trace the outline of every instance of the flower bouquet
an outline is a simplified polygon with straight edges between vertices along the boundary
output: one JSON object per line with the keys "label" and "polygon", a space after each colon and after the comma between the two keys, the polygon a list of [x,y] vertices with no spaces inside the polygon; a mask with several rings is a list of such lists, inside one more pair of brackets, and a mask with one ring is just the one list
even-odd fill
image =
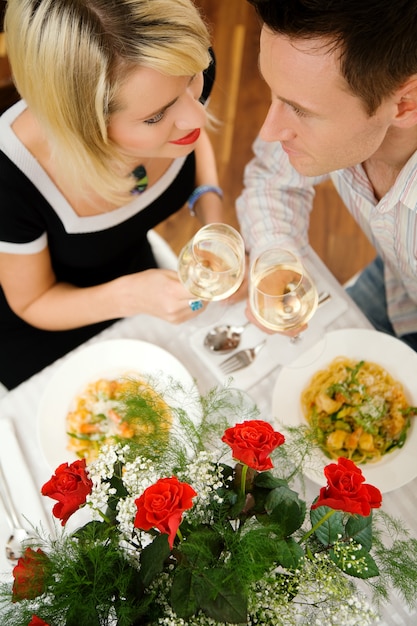
{"label": "flower bouquet", "polygon": [[[56,538],[38,539],[36,544],[26,547],[13,572],[13,582],[2,586],[3,607],[0,611],[3,626],[135,626],[214,626],[229,624],[273,626],[306,623],[355,625],[376,623],[377,613],[355,582],[368,582],[374,606],[387,599],[389,587],[395,586],[409,605],[414,603],[417,590],[417,541],[409,538],[399,522],[381,512],[381,491],[367,484],[360,468],[344,457],[324,468],[323,486],[308,506],[293,484],[300,479],[302,468],[293,465],[294,447],[305,441],[304,432],[285,437],[256,415],[232,426],[225,425],[216,390],[212,390],[210,402],[202,398],[206,410],[199,428],[188,421],[184,410],[181,434],[154,450],[122,442],[103,448],[97,459],[87,466],[83,459],[60,465],[41,492],[54,500],[53,514],[64,527]],[[68,522],[81,509],[91,509],[93,516],[74,531],[68,531]]]}

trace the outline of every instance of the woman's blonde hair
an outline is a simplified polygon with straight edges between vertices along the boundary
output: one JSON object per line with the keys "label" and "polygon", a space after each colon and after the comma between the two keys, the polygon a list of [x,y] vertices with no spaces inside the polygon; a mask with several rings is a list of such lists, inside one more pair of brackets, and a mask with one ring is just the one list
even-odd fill
{"label": "woman's blonde hair", "polygon": [[5,21],[7,51],[17,89],[46,131],[56,152],[54,157],[69,175],[99,192],[102,197],[117,204],[126,199],[133,180],[120,174],[123,159],[116,147],[108,138],[107,129],[110,114],[118,107],[117,96],[121,86],[135,68],[140,66],[154,69],[164,74],[174,76],[192,76],[207,68],[210,62],[209,48],[210,40],[206,25],[191,0],[8,0]]}

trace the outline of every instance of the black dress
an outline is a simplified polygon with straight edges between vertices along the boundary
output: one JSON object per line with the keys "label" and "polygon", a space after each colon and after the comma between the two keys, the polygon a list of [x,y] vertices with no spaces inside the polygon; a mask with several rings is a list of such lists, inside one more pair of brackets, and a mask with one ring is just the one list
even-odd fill
{"label": "black dress", "polygon": [[[37,162],[16,137],[11,128],[13,121],[26,106],[21,100],[0,117],[0,252],[23,254],[37,253],[48,245],[57,281],[63,281],[79,287],[87,287],[107,282],[119,276],[156,267],[156,262],[147,238],[147,231],[182,208],[195,186],[195,158],[193,153],[184,158],[176,159],[160,180],[127,205],[108,213],[87,217],[78,217]],[[13,313],[0,286],[0,380],[7,388],[11,389],[108,326],[117,320],[103,322],[65,331],[44,331],[29,325]],[[209,96],[214,79],[214,61],[205,75],[204,100]]]}

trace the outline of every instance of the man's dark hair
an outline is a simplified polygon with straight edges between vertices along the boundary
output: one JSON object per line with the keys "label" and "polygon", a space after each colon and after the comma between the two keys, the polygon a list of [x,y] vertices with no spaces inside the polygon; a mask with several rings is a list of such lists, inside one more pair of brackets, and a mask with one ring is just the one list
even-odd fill
{"label": "man's dark hair", "polygon": [[341,73],[353,93],[362,99],[369,114],[373,114],[384,98],[390,95],[411,76],[417,73],[417,0],[248,0],[255,8],[262,21],[271,31],[285,35],[291,38],[322,38],[332,45],[329,49],[339,50]]}

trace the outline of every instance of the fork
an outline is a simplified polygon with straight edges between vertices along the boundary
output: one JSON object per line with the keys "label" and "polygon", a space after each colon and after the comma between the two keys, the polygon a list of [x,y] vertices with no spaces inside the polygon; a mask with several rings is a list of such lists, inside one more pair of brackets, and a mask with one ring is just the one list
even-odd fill
{"label": "fork", "polygon": [[255,359],[258,354],[264,346],[266,342],[266,338],[256,346],[252,348],[244,349],[238,352],[225,360],[218,365],[224,374],[230,374],[247,366],[251,364]]}
{"label": "fork", "polygon": [[[224,374],[230,374],[238,370],[245,368],[253,362],[260,351],[266,343],[266,339],[255,347],[242,350],[233,355],[222,362],[218,365]],[[326,302],[331,298],[331,294],[327,292],[321,292],[318,297],[318,306],[320,306]]]}

